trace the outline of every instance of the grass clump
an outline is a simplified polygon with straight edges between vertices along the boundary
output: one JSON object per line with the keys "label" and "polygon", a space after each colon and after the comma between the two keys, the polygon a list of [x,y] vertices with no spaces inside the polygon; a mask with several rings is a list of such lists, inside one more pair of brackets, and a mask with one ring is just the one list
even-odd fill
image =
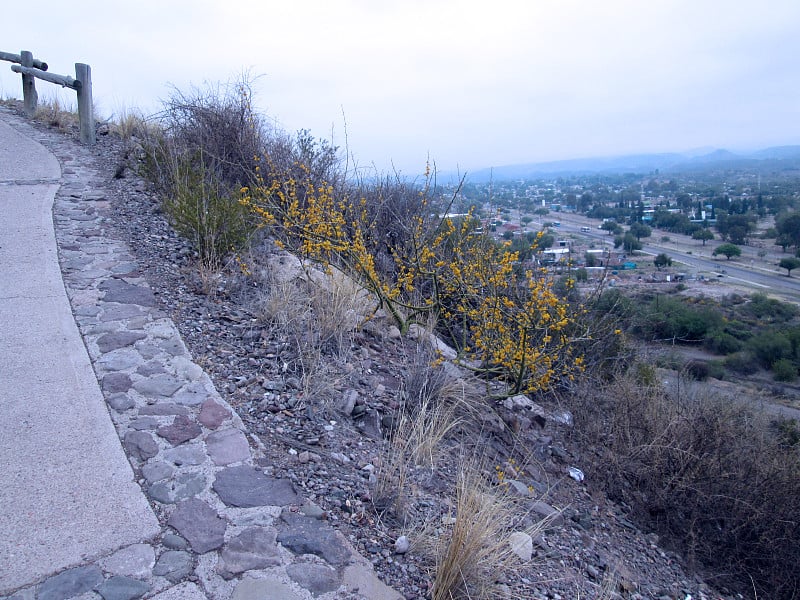
{"label": "grass clump", "polygon": [[432,594],[433,600],[460,600],[495,597],[494,582],[509,561],[511,554],[507,536],[510,509],[507,498],[489,487],[480,475],[481,471],[475,464],[467,464],[460,472],[457,480],[455,518],[452,528],[437,540],[437,558]]}

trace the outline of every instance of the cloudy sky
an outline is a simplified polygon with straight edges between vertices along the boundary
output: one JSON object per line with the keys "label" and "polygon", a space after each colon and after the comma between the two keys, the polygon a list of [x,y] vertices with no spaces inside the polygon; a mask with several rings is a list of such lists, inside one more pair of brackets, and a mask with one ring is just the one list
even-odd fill
{"label": "cloudy sky", "polygon": [[[98,112],[107,117],[134,108],[153,113],[171,89],[228,81],[248,70],[255,77],[256,104],[266,116],[291,133],[302,128],[347,148],[358,164],[415,175],[422,172],[428,157],[442,170],[468,170],[490,166],[646,151],[679,151],[704,147],[743,149],[800,143],[800,5],[797,0],[444,0],[126,0],[38,0],[34,18],[4,18],[0,26],[0,50],[13,53],[25,48],[49,63],[51,72],[74,75],[73,62],[90,63]],[[10,63],[0,62],[0,96],[20,96],[20,77],[10,72]],[[39,82],[40,97],[59,93],[59,87]],[[60,91],[69,100],[74,92]]]}

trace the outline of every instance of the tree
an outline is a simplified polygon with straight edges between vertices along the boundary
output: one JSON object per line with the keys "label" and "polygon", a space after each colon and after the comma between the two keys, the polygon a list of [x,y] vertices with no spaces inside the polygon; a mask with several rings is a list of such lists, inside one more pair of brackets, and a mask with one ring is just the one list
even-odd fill
{"label": "tree", "polygon": [[726,243],[719,246],[711,253],[715,256],[721,254],[725,256],[729,260],[734,256],[741,256],[741,248],[734,244],[730,243]]}
{"label": "tree", "polygon": [[614,244],[615,249],[621,246],[627,253],[631,253],[642,248],[642,244],[630,232],[626,232],[624,236],[620,235],[615,237]]}
{"label": "tree", "polygon": [[[795,212],[782,215],[776,219],[775,227],[781,239],[787,241],[786,245],[791,245],[796,247],[800,247],[800,212]],[[782,242],[780,245],[784,245]]]}
{"label": "tree", "polygon": [[642,237],[651,237],[652,231],[650,227],[644,224],[639,222],[634,222],[630,227],[629,232],[636,237],[636,239],[640,241]]}
{"label": "tree", "polygon": [[672,259],[668,255],[664,253],[659,253],[654,259],[654,264],[659,271],[663,267],[672,265]]}
{"label": "tree", "polygon": [[787,269],[787,277],[790,277],[790,271],[799,267],[800,267],[800,258],[791,257],[787,257],[781,259],[779,263],[779,267]]}
{"label": "tree", "polygon": [[616,233],[619,228],[619,226],[616,222],[612,221],[606,221],[601,224],[600,228],[607,231],[609,235]]}
{"label": "tree", "polygon": [[718,216],[716,227],[722,238],[727,240],[734,244],[742,244],[755,228],[755,220],[753,216],[745,214],[727,214],[723,213]]}
{"label": "tree", "polygon": [[702,240],[704,246],[706,245],[706,241],[714,239],[714,234],[708,229],[703,228],[696,231],[692,234],[692,238],[696,240]]}

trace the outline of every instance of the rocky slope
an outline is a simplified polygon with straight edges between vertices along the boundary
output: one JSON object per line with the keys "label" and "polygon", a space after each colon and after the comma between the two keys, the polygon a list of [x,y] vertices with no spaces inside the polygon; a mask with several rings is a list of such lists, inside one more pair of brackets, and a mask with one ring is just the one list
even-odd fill
{"label": "rocky slope", "polygon": [[[433,565],[422,541],[445,533],[452,522],[454,482],[465,456],[481,454],[485,480],[496,488],[506,490],[519,534],[546,517],[548,522],[512,555],[511,569],[497,572],[492,590],[513,598],[590,598],[717,599],[725,597],[682,569],[680,557],[660,548],[657,537],[640,531],[625,518],[624,508],[613,504],[593,484],[591,472],[581,472],[581,454],[568,441],[572,418],[558,405],[524,399],[465,412],[462,425],[445,438],[439,460],[406,469],[399,478],[391,436],[401,415],[421,408],[408,401],[415,377],[422,377],[424,386],[436,384],[420,365],[426,356],[417,341],[401,338],[381,319],[334,339],[319,340],[319,320],[308,320],[302,282],[280,288],[285,294],[277,310],[274,305],[278,254],[265,242],[247,260],[250,272],[247,276],[235,262],[216,272],[199,270],[187,243],[177,237],[159,210],[159,201],[129,167],[122,144],[107,135],[97,146],[95,159],[108,176],[103,191],[113,204],[112,230],[129,245],[164,311],[172,317],[197,363],[205,368],[222,394],[264,449],[263,469],[275,476],[289,478],[297,489],[325,512],[324,516],[370,561],[383,579],[410,599],[430,597]],[[471,406],[484,402],[470,390]],[[407,549],[401,535],[411,542]]]}

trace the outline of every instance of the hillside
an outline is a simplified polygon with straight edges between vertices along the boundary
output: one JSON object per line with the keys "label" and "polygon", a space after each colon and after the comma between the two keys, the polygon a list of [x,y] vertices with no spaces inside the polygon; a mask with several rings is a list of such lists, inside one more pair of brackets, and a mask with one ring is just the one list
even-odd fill
{"label": "hillside", "polygon": [[[529,562],[513,558],[509,574],[495,584],[514,598],[724,598],[681,568],[681,556],[658,546],[658,536],[642,532],[629,521],[625,509],[609,500],[599,486],[580,449],[572,442],[574,425],[565,420],[565,408],[552,398],[539,405],[521,403],[510,410],[500,404],[448,439],[435,466],[421,466],[408,473],[406,481],[390,481],[391,494],[381,493],[382,479],[389,467],[391,422],[420,351],[416,342],[391,335],[388,323],[380,321],[354,334],[343,354],[302,357],[308,334],[299,321],[281,327],[253,311],[253,295],[268,295],[267,282],[250,283],[234,270],[203,274],[194,269],[190,247],[176,236],[159,212],[157,200],[132,182],[130,171],[124,179],[114,181],[114,228],[129,243],[164,307],[178,325],[195,358],[208,369],[217,386],[268,451],[270,470],[294,480],[373,563],[384,579],[411,598],[425,598],[431,583],[430,564],[416,544],[423,529],[441,527],[453,510],[451,495],[464,448],[483,453],[490,472],[499,467],[515,490],[512,496],[522,531],[546,516],[551,522],[535,537]],[[393,552],[394,541],[403,534],[412,539],[412,551],[400,556]],[[403,523],[391,509],[398,492],[407,496]],[[584,481],[570,478],[569,467],[586,468]]]}
{"label": "hillside", "polygon": [[[97,147],[98,168],[107,174],[104,195],[114,200],[107,217],[110,228],[129,246],[165,312],[175,321],[194,357],[249,428],[250,439],[266,453],[261,468],[273,475],[287,478],[371,561],[384,580],[411,598],[430,598],[448,564],[446,546],[461,524],[484,522],[490,538],[499,541],[498,563],[480,560],[469,573],[477,577],[485,597],[564,598],[735,598],[713,590],[706,582],[734,585],[727,569],[702,567],[694,553],[712,543],[713,535],[684,546],[640,528],[648,519],[646,505],[626,502],[660,491],[646,479],[656,445],[637,439],[638,426],[619,429],[620,408],[662,407],[655,417],[698,405],[693,398],[665,390],[659,381],[667,381],[636,348],[623,348],[614,359],[634,365],[634,379],[607,380],[581,376],[555,393],[546,392],[502,398],[489,398],[490,385],[432,352],[427,334],[402,335],[383,312],[364,323],[363,293],[346,280],[303,266],[266,237],[213,268],[198,262],[198,247],[181,238],[167,221],[166,206],[153,187],[136,176],[143,147],[108,136]],[[717,450],[708,439],[727,439],[698,427],[689,453],[676,445],[678,456]],[[466,471],[471,485],[474,518],[459,519],[468,508],[458,502]],[[703,424],[678,416],[655,432],[660,435],[675,423]],[[634,443],[634,453],[618,453],[623,437]],[[721,528],[717,515],[706,514],[710,526]],[[602,363],[597,345],[587,358]],[[641,488],[625,490],[640,476]],[[699,415],[711,426],[715,422],[706,413]],[[714,534],[713,528],[693,531]]]}

